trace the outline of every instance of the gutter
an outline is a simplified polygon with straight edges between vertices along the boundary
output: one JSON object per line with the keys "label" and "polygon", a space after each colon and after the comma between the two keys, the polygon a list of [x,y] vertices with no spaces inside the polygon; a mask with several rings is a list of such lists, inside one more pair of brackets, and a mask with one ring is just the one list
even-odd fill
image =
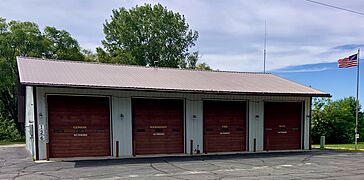
{"label": "gutter", "polygon": [[123,87],[101,86],[79,85],[52,84],[42,83],[21,83],[24,85],[30,85],[42,87],[53,87],[74,88],[87,88],[92,89],[111,90],[115,90],[136,91],[159,92],[173,92],[199,94],[203,93],[204,94],[211,94],[232,95],[243,95],[264,96],[289,96],[310,97],[332,97],[332,95],[328,93],[316,94],[318,93],[281,93],[259,92],[247,92],[225,91],[203,90],[192,90],[170,89],[150,88],[128,87]]}

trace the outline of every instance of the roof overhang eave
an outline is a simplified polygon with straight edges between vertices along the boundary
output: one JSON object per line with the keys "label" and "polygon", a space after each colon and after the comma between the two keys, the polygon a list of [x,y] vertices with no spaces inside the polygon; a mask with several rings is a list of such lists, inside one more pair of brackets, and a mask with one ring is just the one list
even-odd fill
{"label": "roof overhang eave", "polygon": [[138,91],[161,92],[175,92],[184,93],[205,94],[212,94],[233,95],[242,95],[263,96],[286,96],[307,97],[332,97],[332,95],[328,93],[286,93],[264,92],[245,92],[229,91],[225,91],[203,90],[195,90],[173,89],[169,89],[151,88],[129,87],[125,87],[103,86],[81,85],[58,84],[41,83],[25,82],[21,82],[22,85],[28,86],[49,87],[71,88],[85,88],[92,89],[113,90]]}

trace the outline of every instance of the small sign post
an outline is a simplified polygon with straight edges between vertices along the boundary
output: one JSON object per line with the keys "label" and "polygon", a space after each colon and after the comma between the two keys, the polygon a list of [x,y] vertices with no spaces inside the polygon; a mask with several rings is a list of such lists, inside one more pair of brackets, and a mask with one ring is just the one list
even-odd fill
{"label": "small sign post", "polygon": [[325,136],[321,136],[320,141],[320,149],[325,149]]}

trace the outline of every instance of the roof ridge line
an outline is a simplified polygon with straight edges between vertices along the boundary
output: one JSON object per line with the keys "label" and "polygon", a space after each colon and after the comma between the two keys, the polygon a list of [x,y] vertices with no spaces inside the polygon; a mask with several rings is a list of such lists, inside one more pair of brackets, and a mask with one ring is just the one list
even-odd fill
{"label": "roof ridge line", "polygon": [[48,61],[59,62],[70,63],[89,64],[103,65],[114,66],[119,66],[132,67],[150,69],[154,68],[159,69],[166,69],[183,71],[202,72],[227,73],[232,73],[251,74],[263,74],[269,75],[273,73],[261,72],[249,72],[237,71],[217,70],[203,70],[193,69],[189,69],[166,67],[161,67],[143,66],[139,65],[123,64],[115,64],[99,62],[87,61],[74,60],[54,59],[44,58],[36,57],[18,56],[15,58],[20,59],[18,58],[37,60]]}

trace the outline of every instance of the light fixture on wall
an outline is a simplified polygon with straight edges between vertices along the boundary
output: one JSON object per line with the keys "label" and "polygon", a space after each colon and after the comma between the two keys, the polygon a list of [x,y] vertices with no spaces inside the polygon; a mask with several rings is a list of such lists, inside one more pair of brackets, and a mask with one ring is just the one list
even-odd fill
{"label": "light fixture on wall", "polygon": [[259,120],[259,117],[261,116],[257,115],[255,117],[256,120]]}
{"label": "light fixture on wall", "polygon": [[42,119],[43,118],[43,114],[41,113],[39,113],[39,118]]}
{"label": "light fixture on wall", "polygon": [[123,120],[124,118],[124,116],[121,112],[120,116],[120,120]]}
{"label": "light fixture on wall", "polygon": [[194,120],[198,119],[197,118],[196,114],[195,116],[194,114],[192,118],[194,119],[192,120]]}

